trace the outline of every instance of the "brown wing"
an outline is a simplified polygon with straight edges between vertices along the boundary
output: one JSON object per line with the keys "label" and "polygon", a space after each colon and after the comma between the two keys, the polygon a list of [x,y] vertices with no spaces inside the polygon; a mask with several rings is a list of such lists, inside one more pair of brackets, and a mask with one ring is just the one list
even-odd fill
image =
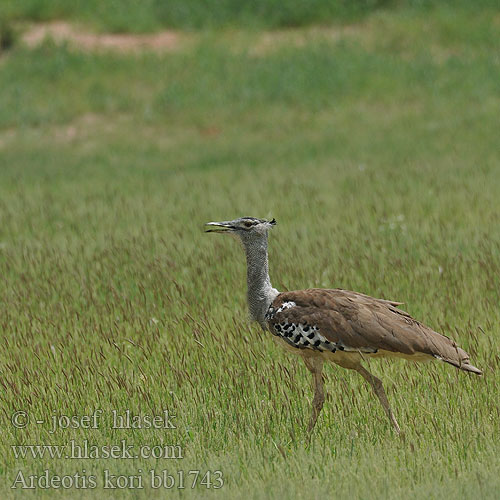
{"label": "brown wing", "polygon": [[375,351],[382,350],[409,355],[420,353],[428,354],[468,371],[482,373],[469,363],[469,355],[450,339],[436,332],[414,319],[407,313],[396,308],[401,303],[374,298],[359,293],[338,289],[308,289],[281,293],[273,302],[268,316],[271,329],[280,328],[279,324],[310,325],[316,327],[329,342],[342,346],[347,350]]}

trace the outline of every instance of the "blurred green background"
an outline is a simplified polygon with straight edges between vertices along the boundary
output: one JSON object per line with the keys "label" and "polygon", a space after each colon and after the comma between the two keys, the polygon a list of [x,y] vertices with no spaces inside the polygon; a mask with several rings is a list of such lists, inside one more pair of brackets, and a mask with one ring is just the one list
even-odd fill
{"label": "blurred green background", "polygon": [[[0,329],[1,486],[7,496],[23,494],[10,488],[17,471],[71,473],[85,469],[100,476],[105,468],[129,475],[138,469],[223,470],[226,485],[221,489],[168,490],[171,497],[272,498],[402,498],[496,498],[499,487],[498,339],[500,291],[500,149],[498,138],[500,107],[500,12],[496,2],[397,1],[221,2],[2,0],[0,7]],[[227,238],[203,234],[203,222],[244,216],[275,217],[279,222],[270,235],[270,273],[276,288],[339,287],[405,302],[404,308],[431,327],[457,340],[486,375],[475,379],[442,364],[417,365],[384,361],[369,367],[383,381],[405,436],[395,437],[379,405],[360,376],[332,366],[326,369],[328,399],[310,444],[305,432],[311,397],[309,374],[299,360],[284,353],[246,317],[245,264],[241,249]],[[46,427],[11,428],[9,416],[20,408],[47,420],[53,413],[86,415],[96,409],[156,413],[167,407],[178,414],[179,428],[165,435],[151,430],[129,432],[68,430],[50,436]],[[179,443],[186,452],[182,461],[15,459],[11,444],[65,444],[71,439],[105,445],[125,439],[131,444]],[[85,497],[93,492],[70,490],[72,497]],[[38,496],[53,496],[54,490],[37,490]],[[120,495],[141,496],[142,491],[126,490]],[[165,495],[165,490],[147,490],[148,495]],[[118,495],[101,489],[93,494]]]}
{"label": "blurred green background", "polygon": [[481,9],[498,10],[498,3],[494,0],[478,0],[472,3],[465,0],[310,0],[306,1],[294,0],[281,1],[275,0],[254,0],[247,2],[236,0],[217,0],[212,2],[204,0],[74,0],[70,2],[63,0],[2,0],[0,14],[8,18],[41,21],[64,18],[87,22],[99,28],[111,31],[141,32],[154,30],[163,27],[197,29],[224,27],[263,28],[285,28],[360,19],[378,11],[403,10],[431,14],[435,8],[439,8],[468,10],[473,13]]}

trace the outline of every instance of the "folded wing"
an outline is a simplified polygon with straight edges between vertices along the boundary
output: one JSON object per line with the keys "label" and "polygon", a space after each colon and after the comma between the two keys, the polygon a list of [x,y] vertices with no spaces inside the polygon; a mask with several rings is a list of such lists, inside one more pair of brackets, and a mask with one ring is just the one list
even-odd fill
{"label": "folded wing", "polygon": [[[359,293],[338,289],[309,289],[281,293],[272,303],[267,316],[270,328],[273,333],[282,335],[285,328],[292,328],[292,337],[283,337],[290,343],[297,338],[296,347],[303,347],[334,350],[334,348],[346,351],[375,352],[381,350],[408,355],[423,353],[433,356],[466,371],[482,374],[480,370],[470,364],[469,355],[452,340],[436,332],[414,319],[407,313],[396,308],[402,303],[375,298]],[[321,341],[317,346],[298,336],[303,335],[306,328],[315,330],[314,342]]]}

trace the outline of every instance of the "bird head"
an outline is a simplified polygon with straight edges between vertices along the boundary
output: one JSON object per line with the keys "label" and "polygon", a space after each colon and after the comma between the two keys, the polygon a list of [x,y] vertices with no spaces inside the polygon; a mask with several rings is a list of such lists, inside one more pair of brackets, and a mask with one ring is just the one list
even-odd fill
{"label": "bird head", "polygon": [[237,219],[229,221],[213,222],[209,222],[205,224],[207,232],[227,233],[238,237],[245,244],[249,243],[267,236],[268,230],[276,224],[276,220],[274,218],[270,221],[253,217],[242,217]]}

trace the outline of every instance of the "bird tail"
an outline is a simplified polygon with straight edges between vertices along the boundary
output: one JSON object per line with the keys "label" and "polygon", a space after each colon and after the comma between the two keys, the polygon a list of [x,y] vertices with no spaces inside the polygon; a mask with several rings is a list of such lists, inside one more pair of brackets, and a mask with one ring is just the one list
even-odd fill
{"label": "bird tail", "polygon": [[461,370],[473,373],[477,375],[483,375],[482,371],[476,367],[470,364],[469,358],[466,352],[459,348],[457,349],[462,352],[465,356],[460,359],[447,359],[443,357],[438,355],[434,355],[435,358],[445,362],[452,365]]}
{"label": "bird tail", "polygon": [[482,375],[482,371],[476,367],[468,363],[467,364],[463,364],[460,366],[458,368],[464,371],[466,371],[474,373],[477,375]]}

